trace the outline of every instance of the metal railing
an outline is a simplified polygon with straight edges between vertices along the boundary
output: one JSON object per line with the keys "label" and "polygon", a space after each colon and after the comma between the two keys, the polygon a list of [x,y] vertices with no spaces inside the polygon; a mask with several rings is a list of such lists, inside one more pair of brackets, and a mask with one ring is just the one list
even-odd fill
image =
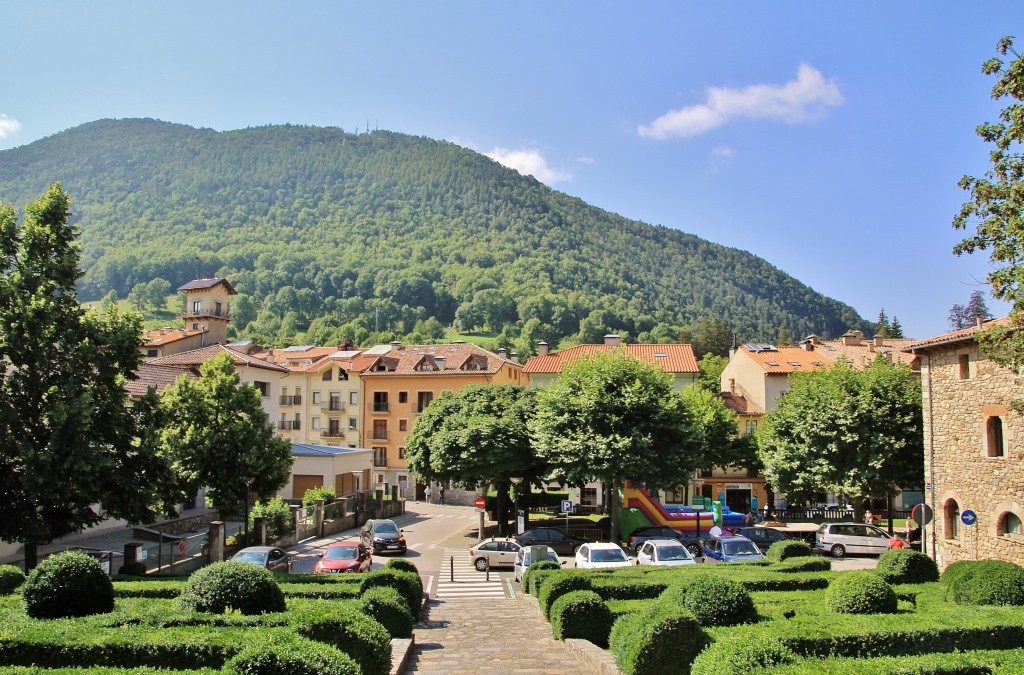
{"label": "metal railing", "polygon": [[329,438],[343,438],[345,434],[343,430],[339,428],[330,428],[326,429],[321,429],[320,437]]}
{"label": "metal railing", "polygon": [[279,399],[279,404],[283,406],[300,405],[302,401],[301,395],[281,395]]}

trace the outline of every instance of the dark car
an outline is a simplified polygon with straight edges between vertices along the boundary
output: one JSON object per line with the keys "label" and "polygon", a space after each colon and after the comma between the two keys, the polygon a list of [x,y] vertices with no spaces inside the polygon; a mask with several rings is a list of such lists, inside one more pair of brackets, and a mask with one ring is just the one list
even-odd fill
{"label": "dark car", "polygon": [[370,551],[375,554],[388,552],[393,553],[407,553],[407,544],[403,532],[393,521],[385,519],[372,519],[365,522],[360,532],[360,542]]}
{"label": "dark car", "polygon": [[627,546],[635,557],[644,542],[653,539],[669,539],[681,542],[694,557],[700,557],[702,553],[701,548],[701,539],[694,537],[688,536],[673,528],[665,526],[650,526],[638,528],[631,532],[626,541]]}
{"label": "dark car", "polygon": [[263,546],[245,547],[230,558],[234,561],[255,564],[276,573],[291,573],[291,559],[287,552],[277,547]]}
{"label": "dark car", "polygon": [[557,528],[540,527],[515,536],[516,541],[523,547],[538,545],[546,545],[552,548],[560,555],[574,555],[579,547],[587,541],[573,536]]}
{"label": "dark car", "polygon": [[755,544],[762,553],[766,553],[769,547],[776,542],[791,539],[786,534],[779,530],[771,527],[741,527],[736,530],[735,534],[745,537],[755,543]]}

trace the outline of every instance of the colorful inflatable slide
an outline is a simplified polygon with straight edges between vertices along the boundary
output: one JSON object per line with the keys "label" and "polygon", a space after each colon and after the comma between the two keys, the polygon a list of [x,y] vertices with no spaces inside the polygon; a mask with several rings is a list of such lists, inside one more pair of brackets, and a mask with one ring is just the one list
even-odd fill
{"label": "colorful inflatable slide", "polygon": [[[644,488],[628,486],[622,490],[622,508],[635,512],[630,520],[635,522],[640,515],[652,525],[671,527],[691,536],[706,535],[714,524],[713,513],[709,510],[703,510],[695,506],[674,505],[668,506],[664,505]],[[722,527],[731,528],[743,526],[744,514],[732,512],[727,506],[722,506]]]}

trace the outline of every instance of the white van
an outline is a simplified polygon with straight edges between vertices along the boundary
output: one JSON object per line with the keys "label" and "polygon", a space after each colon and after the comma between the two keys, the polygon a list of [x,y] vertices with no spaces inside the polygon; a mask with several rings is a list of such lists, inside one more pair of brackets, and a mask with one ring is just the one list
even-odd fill
{"label": "white van", "polygon": [[[514,581],[521,582],[526,570],[532,562],[531,555],[532,546],[524,546],[517,552],[514,567]],[[547,559],[555,562],[561,565],[564,564],[559,558],[555,550],[548,546],[547,548]]]}
{"label": "white van", "polygon": [[872,525],[846,522],[848,523],[823,523],[815,533],[814,548],[829,553],[836,558],[841,558],[850,553],[879,555],[888,550],[891,537],[881,528]]}

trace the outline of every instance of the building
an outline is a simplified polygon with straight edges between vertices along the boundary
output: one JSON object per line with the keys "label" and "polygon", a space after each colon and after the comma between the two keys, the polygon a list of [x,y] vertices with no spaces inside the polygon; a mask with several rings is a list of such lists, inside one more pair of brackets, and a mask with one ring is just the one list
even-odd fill
{"label": "building", "polygon": [[178,317],[184,321],[184,329],[164,328],[147,332],[142,350],[145,358],[157,358],[200,348],[213,344],[227,343],[227,326],[231,319],[230,310],[230,297],[238,294],[225,278],[195,279],[177,289],[185,294],[185,305]]}
{"label": "building", "polygon": [[[1024,565],[1024,452],[1019,441],[1024,438],[1024,418],[1012,408],[1015,401],[1024,399],[1024,385],[1019,374],[982,355],[977,340],[979,333],[994,326],[1010,326],[1007,317],[913,343],[908,351],[921,359],[924,416],[926,503],[933,508],[934,518],[926,527],[928,551],[942,568],[961,560],[1000,559]],[[971,524],[967,525],[963,516],[970,510],[975,516]]]}
{"label": "building", "polygon": [[308,489],[319,487],[333,487],[338,496],[353,494],[369,486],[372,460],[372,450],[365,448],[347,448],[301,443],[292,443],[292,453],[294,460],[291,479],[277,494],[284,499],[302,499]]}

